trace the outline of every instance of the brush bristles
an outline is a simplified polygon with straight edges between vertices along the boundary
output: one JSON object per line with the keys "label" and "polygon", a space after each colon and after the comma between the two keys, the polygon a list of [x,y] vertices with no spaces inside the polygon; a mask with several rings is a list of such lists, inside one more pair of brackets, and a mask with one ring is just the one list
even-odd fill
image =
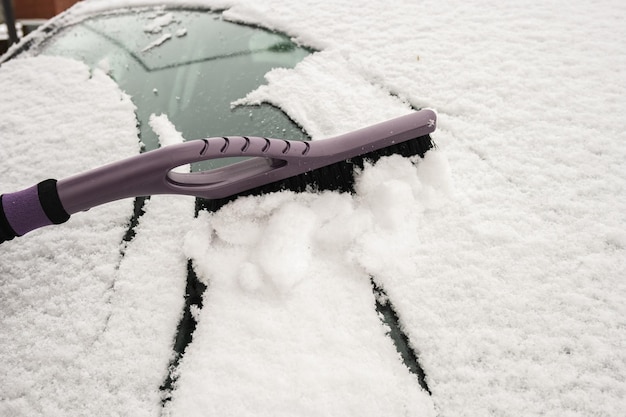
{"label": "brush bristles", "polygon": [[354,192],[354,176],[355,168],[363,169],[364,161],[375,162],[382,157],[396,154],[406,157],[417,156],[424,157],[425,153],[435,145],[428,134],[411,140],[389,146],[374,152],[368,153],[295,176],[246,191],[226,198],[213,200],[201,199],[196,199],[196,210],[207,210],[213,212],[218,210],[223,206],[241,196],[259,195],[286,190],[297,192],[330,190],[344,192]]}

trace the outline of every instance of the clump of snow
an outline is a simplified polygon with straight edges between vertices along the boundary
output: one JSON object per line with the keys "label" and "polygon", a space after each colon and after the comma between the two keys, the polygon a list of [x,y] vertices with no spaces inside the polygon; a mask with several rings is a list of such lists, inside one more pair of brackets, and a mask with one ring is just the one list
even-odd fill
{"label": "clump of snow", "polygon": [[[395,264],[404,264],[407,256],[411,256],[419,239],[419,223],[425,210],[434,209],[416,172],[416,166],[405,158],[395,156],[382,159],[376,166],[367,166],[357,180],[356,195],[327,192],[320,194],[297,194],[285,192],[261,197],[241,198],[212,215],[201,213],[192,232],[186,237],[185,250],[201,280],[208,286],[194,339],[178,369],[179,377],[168,412],[175,416],[223,414],[236,415],[300,415],[310,413],[325,415],[400,415],[407,409],[418,415],[436,415],[431,400],[401,361],[376,312],[370,277]],[[433,164],[425,160],[417,164]]]}
{"label": "clump of snow", "polygon": [[162,32],[163,28],[175,22],[174,15],[171,13],[163,13],[163,14],[156,16],[147,24],[143,28],[144,32],[156,34]]}
{"label": "clump of snow", "polygon": [[[184,139],[181,132],[178,131],[174,125],[165,114],[158,115],[150,114],[149,121],[150,126],[157,136],[161,147],[163,147],[175,144],[183,143]],[[180,166],[173,169],[174,172],[180,172],[182,173],[190,171],[190,164]]]}
{"label": "clump of snow", "polygon": [[[169,13],[159,9],[155,15],[150,20],[150,22],[143,27],[144,32],[151,34],[158,34],[162,33],[164,28],[176,22],[176,20],[173,13],[169,12]],[[164,33],[160,36],[151,42],[142,49],[141,52],[146,52],[163,44],[173,37],[172,33]],[[183,37],[186,33],[186,28],[176,29],[175,34],[178,37]]]}
{"label": "clump of snow", "polygon": [[159,140],[159,143],[161,147],[182,143],[184,142],[184,138],[165,114],[156,115],[152,113],[149,118],[149,122],[150,126],[157,135]]}
{"label": "clump of snow", "polygon": [[163,35],[151,42],[142,49],[141,52],[146,52],[161,45],[167,41],[172,38],[172,37],[171,33],[165,33]]}

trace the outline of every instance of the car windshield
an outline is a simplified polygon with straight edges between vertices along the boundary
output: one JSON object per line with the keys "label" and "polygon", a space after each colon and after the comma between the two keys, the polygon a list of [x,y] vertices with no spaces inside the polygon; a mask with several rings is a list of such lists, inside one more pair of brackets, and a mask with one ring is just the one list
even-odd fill
{"label": "car windshield", "polygon": [[[165,114],[187,140],[215,136],[237,135],[261,136],[302,140],[308,140],[307,134],[280,110],[270,105],[231,107],[232,102],[245,96],[264,82],[264,74],[276,67],[293,67],[311,51],[298,46],[285,36],[258,28],[224,21],[219,14],[203,10],[173,10],[160,8],[152,9],[129,10],[95,16],[63,29],[47,40],[40,48],[40,53],[74,58],[83,61],[93,68],[103,68],[132,99],[136,106],[141,140],[146,151],[158,148],[158,140],[148,123],[151,114]],[[194,170],[214,168],[234,160],[209,161],[193,166]]]}

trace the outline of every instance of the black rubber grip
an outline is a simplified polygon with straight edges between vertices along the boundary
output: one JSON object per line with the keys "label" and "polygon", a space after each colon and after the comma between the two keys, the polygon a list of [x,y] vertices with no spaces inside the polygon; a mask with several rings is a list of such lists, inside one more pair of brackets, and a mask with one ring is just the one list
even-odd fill
{"label": "black rubber grip", "polygon": [[50,221],[54,224],[60,224],[66,222],[71,216],[65,211],[58,194],[56,184],[58,180],[52,179],[48,179],[38,183],[38,194],[40,203],[44,212]]}

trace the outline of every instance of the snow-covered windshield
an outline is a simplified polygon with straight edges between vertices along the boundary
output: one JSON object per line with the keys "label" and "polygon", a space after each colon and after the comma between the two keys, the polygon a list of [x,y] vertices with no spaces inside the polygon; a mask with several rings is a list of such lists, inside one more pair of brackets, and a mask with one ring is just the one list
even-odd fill
{"label": "snow-covered windshield", "polygon": [[[203,10],[140,9],[136,10],[98,15],[64,29],[43,44],[41,53],[74,58],[104,70],[130,95],[136,106],[141,138],[147,151],[158,146],[157,138],[148,122],[151,114],[165,114],[187,140],[213,136],[238,135],[264,136],[304,140],[307,135],[281,111],[269,105],[232,107],[232,102],[243,97],[264,82],[263,76],[274,67],[292,67],[310,52],[296,45],[283,35],[257,28],[223,21],[220,15]],[[213,163],[203,165],[205,169],[217,166]]]}
{"label": "snow-covered windshield", "polygon": [[[267,83],[246,96],[245,103],[270,102],[282,108],[316,140],[356,129],[427,106],[438,110],[437,147],[415,166],[403,158],[390,158],[359,173],[356,194],[279,193],[239,199],[214,213],[203,211],[194,219],[194,201],[178,196],[156,195],[149,199],[133,240],[120,245],[133,206],[127,199],[78,213],[64,225],[40,229],[0,246],[0,416],[231,416],[246,417],[289,416],[620,416],[626,408],[626,106],[626,2],[492,2],[469,0],[382,2],[377,0],[318,2],[310,0],[179,0],[175,3],[224,7],[224,18],[280,30],[319,50],[292,69],[275,69],[266,74]],[[0,72],[0,193],[21,189],[49,176],[60,178],[137,152],[133,108],[110,79],[75,60],[41,57],[3,61]],[[424,391],[399,357],[374,308],[378,298],[393,304],[405,336],[417,354],[432,395]],[[185,312],[198,324],[177,368],[170,367],[192,269],[207,289]],[[137,55],[158,54],[178,40],[173,23],[139,43]],[[77,3],[71,17],[88,10],[163,0],[87,0]],[[141,50],[167,33],[173,37],[142,54]],[[387,297],[372,289],[372,279]]]}

